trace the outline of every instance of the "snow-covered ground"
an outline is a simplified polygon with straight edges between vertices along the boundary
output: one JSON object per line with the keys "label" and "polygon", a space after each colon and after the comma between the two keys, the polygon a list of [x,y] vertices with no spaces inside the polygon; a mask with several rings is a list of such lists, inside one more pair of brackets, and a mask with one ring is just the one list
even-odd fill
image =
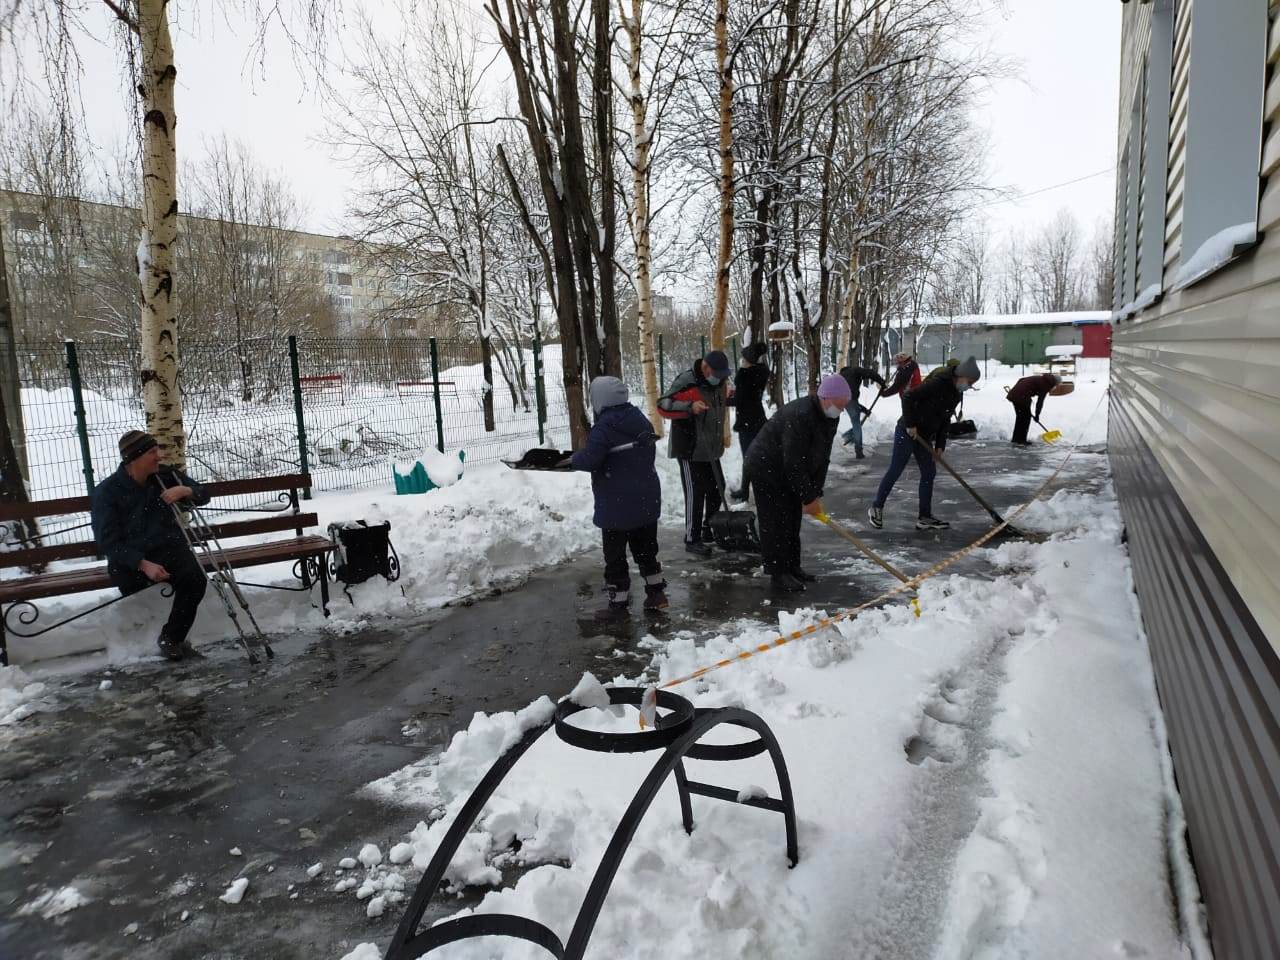
{"label": "snow-covered ground", "polygon": [[[360,518],[373,522],[390,520],[392,540],[400,556],[403,576],[398,585],[372,581],[353,588],[354,607],[338,592],[331,603],[332,617],[326,620],[318,610],[318,589],[312,591],[312,603],[299,594],[254,590],[249,595],[259,622],[269,634],[303,630],[351,631],[374,617],[405,616],[457,599],[597,546],[598,533],[591,523],[591,496],[588,476],[514,471],[494,462],[468,466],[458,484],[419,496],[395,496],[389,461],[383,485],[320,494],[305,507],[318,513],[322,531],[329,523]],[[10,637],[10,662],[21,664],[91,650],[104,650],[112,663],[156,655],[153,626],[163,618],[170,602],[152,589],[33,640]],[[1082,361],[1075,394],[1047,400],[1044,423],[1064,432],[1063,445],[1078,440],[1086,445],[1106,442],[1106,361]],[[977,422],[982,437],[1007,437],[1012,424],[1012,410],[1001,389],[1019,379],[1021,369],[992,362],[978,388],[966,394],[964,414]],[[195,644],[227,637],[227,619],[212,590],[203,603],[191,637]],[[657,462],[663,482],[665,520],[680,523],[683,507],[679,477],[662,441]],[[39,600],[41,624],[73,614],[115,594],[108,591]],[[868,448],[890,441],[901,406],[896,398],[883,399],[864,428]],[[267,583],[292,583],[291,564],[255,568],[242,578]],[[736,442],[723,461],[726,478],[735,487],[741,471],[741,454]],[[874,391],[865,389],[862,402],[870,404]],[[51,569],[68,568],[74,564],[60,563]]]}
{"label": "snow-covered ground", "polygon": [[[665,786],[635,836],[597,923],[589,954],[602,957],[741,958],[813,957],[996,958],[1208,957],[1193,906],[1198,900],[1180,833],[1181,816],[1114,499],[1063,491],[1026,513],[1023,524],[1055,533],[1047,544],[1012,542],[987,554],[1000,573],[991,581],[942,576],[921,589],[922,619],[900,602],[676,688],[700,707],[741,706],[759,713],[776,733],[788,762],[800,824],[800,864],[788,869],[781,818],[757,809],[696,797],[693,836],[683,833],[674,785]],[[548,733],[515,767],[455,859],[450,884],[497,886],[503,866],[525,866],[516,885],[487,894],[475,911],[528,915],[566,937],[602,852],[655,755],[604,755],[575,750]],[[421,812],[422,821],[397,847],[393,862],[366,872],[365,896],[417,879],[459,808],[491,762],[551,708],[544,697],[518,713],[477,716],[445,751],[369,785],[370,793]],[[816,620],[823,611],[780,612],[777,624],[741,622],[710,635],[687,634],[654,648],[646,676],[603,678],[627,685],[677,677]],[[690,761],[690,776],[737,790],[778,796],[770,766],[760,758],[735,764]],[[490,958],[494,944],[481,940],[440,949],[433,958]],[[635,730],[637,719],[596,710],[580,716],[594,727]],[[538,956],[536,949],[504,942],[502,957]],[[346,960],[379,956],[378,945],[363,943]],[[1178,897],[1173,896],[1165,864],[1172,863]]]}

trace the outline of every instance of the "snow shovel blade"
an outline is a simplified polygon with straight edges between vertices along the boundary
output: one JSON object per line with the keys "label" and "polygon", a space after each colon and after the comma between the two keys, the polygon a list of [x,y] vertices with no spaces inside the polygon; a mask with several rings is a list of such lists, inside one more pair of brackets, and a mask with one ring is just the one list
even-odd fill
{"label": "snow shovel blade", "polygon": [[1044,442],[1049,443],[1053,443],[1062,437],[1062,432],[1058,430],[1046,430],[1043,434],[1042,432],[1040,439]]}

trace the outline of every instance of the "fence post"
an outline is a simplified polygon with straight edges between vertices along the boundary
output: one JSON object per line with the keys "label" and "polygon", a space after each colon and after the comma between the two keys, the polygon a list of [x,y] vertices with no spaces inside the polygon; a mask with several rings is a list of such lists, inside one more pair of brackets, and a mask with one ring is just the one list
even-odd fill
{"label": "fence post", "polygon": [[734,338],[731,343],[732,347],[734,369],[736,370],[740,363],[737,338]]}
{"label": "fence post", "polygon": [[989,379],[989,344],[984,341],[984,378]]}
{"label": "fence post", "polygon": [[658,345],[659,390],[665,389],[666,384],[665,371],[663,335],[659,333],[657,347]]}
{"label": "fence post", "polygon": [[538,428],[539,446],[543,445],[545,441],[546,403],[544,370],[540,329],[535,327],[533,346],[534,350],[535,400],[535,405]]}
{"label": "fence post", "polygon": [[[300,471],[304,474],[309,474],[309,465],[307,447],[307,442],[301,386],[299,358],[296,335],[289,335],[288,340],[297,437],[298,442]],[[309,486],[302,490],[303,499],[311,500],[311,490]]]}
{"label": "fence post", "polygon": [[1025,377],[1026,371],[1026,343],[1025,338],[1020,340],[1022,373]]}
{"label": "fence post", "polygon": [[437,448],[440,452],[444,453],[444,440],[442,410],[440,396],[439,363],[437,341],[435,337],[430,337],[429,343],[433,390],[433,395],[437,437]]}
{"label": "fence post", "polygon": [[82,386],[75,342],[69,340],[65,342],[66,359],[73,399],[73,407],[87,493],[91,496],[95,485],[95,481],[88,435],[86,413],[83,400]]}
{"label": "fence post", "polygon": [[795,346],[794,339],[791,348],[793,364],[793,383],[795,394],[795,399],[800,398],[800,383],[798,375],[798,355]]}
{"label": "fence post", "polygon": [[700,339],[701,350],[700,357],[705,357],[707,352],[707,339],[704,334]]}

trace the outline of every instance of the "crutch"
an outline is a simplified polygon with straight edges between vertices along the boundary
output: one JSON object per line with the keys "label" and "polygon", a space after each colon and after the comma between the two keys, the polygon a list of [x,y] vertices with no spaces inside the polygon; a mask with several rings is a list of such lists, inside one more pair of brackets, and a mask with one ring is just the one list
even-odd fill
{"label": "crutch", "polygon": [[[244,649],[251,664],[257,664],[259,659],[250,646],[245,631],[240,622],[235,608],[237,603],[244,611],[260,644],[269,658],[274,658],[274,653],[256,620],[235,578],[233,569],[214,531],[194,504],[186,503],[188,514],[184,514],[176,502],[169,505],[189,547],[197,556],[202,552],[213,568],[210,573],[201,562],[201,568],[224,604],[224,608],[236,629],[238,640]],[[163,490],[168,488],[157,473],[157,480]],[[191,526],[192,518],[197,522],[194,535]]]}

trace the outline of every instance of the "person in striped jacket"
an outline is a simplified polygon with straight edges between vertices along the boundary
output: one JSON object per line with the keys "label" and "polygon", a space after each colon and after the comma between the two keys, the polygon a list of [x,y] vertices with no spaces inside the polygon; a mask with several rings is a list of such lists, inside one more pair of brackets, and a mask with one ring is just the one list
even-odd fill
{"label": "person in striped jacket", "polygon": [[677,377],[658,401],[658,413],[670,423],[668,455],[679,463],[685,502],[685,549],[700,556],[709,556],[712,552],[709,520],[721,507],[725,483],[720,463],[724,450],[724,426],[727,402],[733,391],[729,381],[731,370],[728,358],[723,351],[712,350]]}

